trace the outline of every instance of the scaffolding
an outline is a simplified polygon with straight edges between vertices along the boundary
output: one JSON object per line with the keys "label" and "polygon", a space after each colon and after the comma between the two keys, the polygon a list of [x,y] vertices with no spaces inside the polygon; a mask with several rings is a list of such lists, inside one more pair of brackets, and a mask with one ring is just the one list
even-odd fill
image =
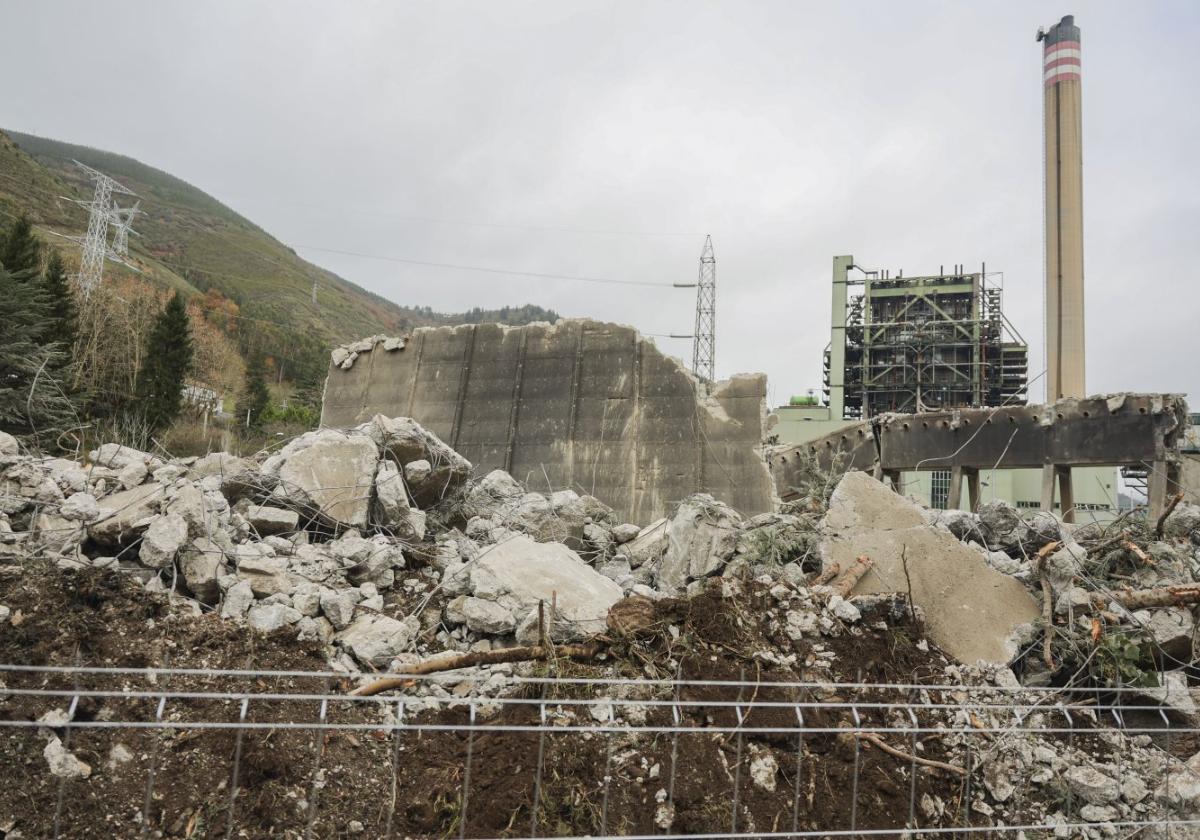
{"label": "scaffolding", "polygon": [[[848,260],[840,278],[835,268],[835,315],[833,342],[844,342],[842,381],[830,389],[833,353],[825,351],[825,387],[832,406],[841,401],[841,416],[848,419],[867,418],[889,412],[919,412],[971,406],[1019,405],[1026,402],[1028,347],[1002,313],[1002,285],[988,282],[986,270],[968,274],[958,265],[949,273],[912,277],[859,269],[862,279],[848,277],[848,270],[855,267]],[[838,317],[836,297],[840,282],[845,302],[843,320]],[[862,287],[851,294],[850,287]]]}

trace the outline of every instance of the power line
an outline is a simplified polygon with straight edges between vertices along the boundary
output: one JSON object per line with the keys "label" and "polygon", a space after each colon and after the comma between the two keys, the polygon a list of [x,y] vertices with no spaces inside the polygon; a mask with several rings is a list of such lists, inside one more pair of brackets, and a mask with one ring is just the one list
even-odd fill
{"label": "power line", "polygon": [[642,281],[560,274],[446,263],[380,255],[308,245],[292,244],[294,248],[337,254],[425,267],[432,267],[513,276],[610,284],[661,287],[673,287],[673,283],[658,281]]}

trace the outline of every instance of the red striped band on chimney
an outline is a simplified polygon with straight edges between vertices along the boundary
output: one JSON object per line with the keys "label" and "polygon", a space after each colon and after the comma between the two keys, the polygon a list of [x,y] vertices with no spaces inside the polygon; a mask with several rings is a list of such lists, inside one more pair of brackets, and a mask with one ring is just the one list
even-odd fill
{"label": "red striped band on chimney", "polygon": [[1080,43],[1076,41],[1059,41],[1045,46],[1044,61],[1044,78],[1046,87],[1063,81],[1080,79],[1081,63]]}

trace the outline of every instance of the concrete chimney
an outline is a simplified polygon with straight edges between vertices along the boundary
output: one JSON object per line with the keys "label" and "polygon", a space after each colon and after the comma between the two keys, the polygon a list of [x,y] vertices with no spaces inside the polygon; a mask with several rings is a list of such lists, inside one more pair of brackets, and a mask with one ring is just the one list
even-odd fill
{"label": "concrete chimney", "polygon": [[1046,257],[1045,277],[1046,282],[1047,400],[1086,396],[1085,375],[1085,328],[1082,221],[1081,74],[1080,32],[1071,15],[1066,15],[1046,33],[1039,32],[1039,40],[1044,42],[1044,125]]}

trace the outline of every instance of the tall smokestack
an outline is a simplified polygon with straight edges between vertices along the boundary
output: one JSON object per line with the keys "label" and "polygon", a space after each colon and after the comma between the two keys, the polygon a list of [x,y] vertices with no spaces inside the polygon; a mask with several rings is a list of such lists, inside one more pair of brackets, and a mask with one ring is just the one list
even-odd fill
{"label": "tall smokestack", "polygon": [[1082,207],[1081,88],[1080,31],[1070,14],[1038,37],[1044,41],[1044,100],[1045,178],[1047,362],[1048,366],[1047,399],[1086,396]]}

